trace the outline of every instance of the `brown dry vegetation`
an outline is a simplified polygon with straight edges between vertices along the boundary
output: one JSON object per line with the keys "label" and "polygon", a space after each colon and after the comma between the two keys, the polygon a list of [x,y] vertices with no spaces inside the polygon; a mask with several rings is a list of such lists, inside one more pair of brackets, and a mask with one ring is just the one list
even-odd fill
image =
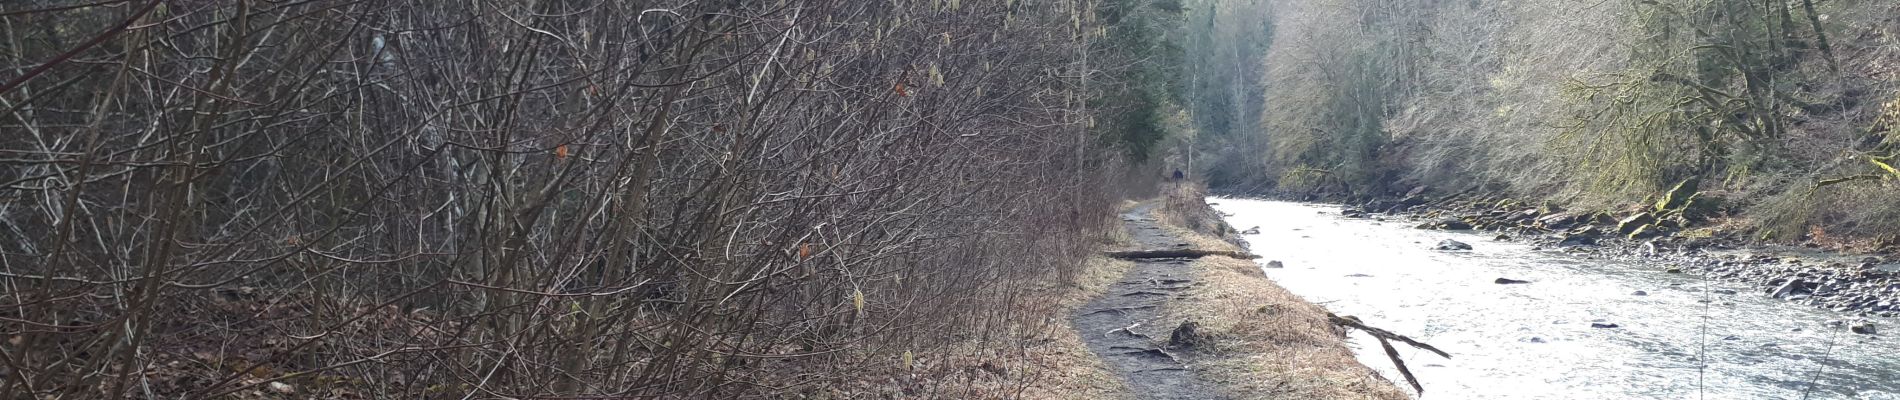
{"label": "brown dry vegetation", "polygon": [[1205,284],[1188,291],[1187,297],[1165,309],[1171,320],[1198,322],[1214,339],[1208,353],[1213,355],[1196,366],[1207,377],[1226,386],[1240,398],[1293,399],[1407,399],[1407,395],[1396,386],[1357,361],[1345,342],[1344,331],[1329,322],[1326,311],[1273,284],[1252,261],[1221,257],[1206,257],[1189,264],[1198,274],[1197,281]]}
{"label": "brown dry vegetation", "polygon": [[890,393],[947,398],[1009,398],[1069,377],[1045,372],[1086,363],[1062,337],[1059,298],[1089,274],[1084,262],[1111,228],[1119,180],[1155,138],[1091,126],[1147,126],[1140,121],[1094,124],[1156,107],[1118,101],[1155,62],[1124,49],[1151,49],[1146,5],[1126,2],[597,1],[28,1],[0,4],[0,398],[215,398],[239,396],[366,398],[615,398],[872,397]]}

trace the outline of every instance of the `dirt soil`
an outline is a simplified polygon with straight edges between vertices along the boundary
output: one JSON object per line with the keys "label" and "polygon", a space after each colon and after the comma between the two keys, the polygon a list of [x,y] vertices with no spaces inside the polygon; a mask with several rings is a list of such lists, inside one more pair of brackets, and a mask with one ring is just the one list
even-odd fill
{"label": "dirt soil", "polygon": [[[1182,298],[1185,291],[1197,284],[1188,260],[1178,259],[1137,260],[1123,277],[1100,295],[1074,311],[1070,322],[1088,347],[1121,376],[1135,396],[1142,399],[1229,399],[1216,385],[1196,374],[1187,364],[1186,355],[1166,348],[1168,338],[1152,336],[1141,332],[1168,332],[1181,321],[1162,320],[1164,303]],[[1154,217],[1155,202],[1140,204],[1121,216],[1125,227],[1139,249],[1152,250],[1188,247],[1188,243],[1161,226]]]}

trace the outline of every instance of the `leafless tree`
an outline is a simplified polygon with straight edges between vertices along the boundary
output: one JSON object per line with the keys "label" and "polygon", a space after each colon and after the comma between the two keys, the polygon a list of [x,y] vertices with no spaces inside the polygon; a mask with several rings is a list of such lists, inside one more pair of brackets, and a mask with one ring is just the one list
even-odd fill
{"label": "leafless tree", "polygon": [[224,397],[291,382],[316,393],[379,398],[745,396],[817,390],[858,368],[947,341],[1029,330],[1017,317],[1045,306],[1024,295],[1041,283],[1069,275],[1107,219],[1120,158],[1089,137],[1085,74],[1075,70],[1098,26],[1076,24],[1089,2],[633,1],[275,1],[46,1],[0,5],[3,129],[0,139],[0,336],[0,398]]}

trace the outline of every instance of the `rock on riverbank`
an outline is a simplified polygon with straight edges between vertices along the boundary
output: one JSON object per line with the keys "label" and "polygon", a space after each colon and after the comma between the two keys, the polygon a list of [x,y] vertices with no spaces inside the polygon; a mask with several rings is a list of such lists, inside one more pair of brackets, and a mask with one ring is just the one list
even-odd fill
{"label": "rock on riverbank", "polygon": [[1857,259],[1843,255],[1800,255],[1774,252],[1755,246],[1738,233],[1712,226],[1710,221],[1727,213],[1719,201],[1671,202],[1618,213],[1569,210],[1549,204],[1528,204],[1509,199],[1490,198],[1431,202],[1416,190],[1403,200],[1376,200],[1348,206],[1341,212],[1385,219],[1412,219],[1419,229],[1496,231],[1503,240],[1521,240],[1540,247],[1584,256],[1636,260],[1657,264],[1658,271],[1702,273],[1714,278],[1756,286],[1763,295],[1842,312],[1889,317],[1900,316],[1900,258],[1874,256]]}

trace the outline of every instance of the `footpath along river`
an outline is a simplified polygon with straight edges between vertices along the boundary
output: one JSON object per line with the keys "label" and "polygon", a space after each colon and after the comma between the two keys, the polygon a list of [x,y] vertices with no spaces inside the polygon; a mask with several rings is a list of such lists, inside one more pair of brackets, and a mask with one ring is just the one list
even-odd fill
{"label": "footpath along river", "polygon": [[[1854,334],[1838,324],[1856,317],[1774,299],[1752,286],[1664,272],[1664,266],[1647,263],[1583,258],[1492,239],[1493,234],[1414,229],[1407,220],[1342,219],[1337,205],[1217,198],[1209,200],[1237,230],[1259,226],[1259,233],[1243,235],[1264,266],[1278,260],[1284,267],[1263,269],[1279,285],[1342,316],[1357,316],[1369,325],[1408,335],[1453,354],[1452,360],[1400,345],[1400,353],[1425,387],[1423,399],[1900,399],[1900,342],[1888,335],[1900,334],[1894,319],[1875,318],[1880,335]],[[1396,380],[1399,376],[1375,341],[1355,331],[1353,341],[1361,361]],[[1433,246],[1446,238],[1472,244],[1471,251],[1436,251]],[[1531,281],[1523,284],[1496,284],[1498,278]]]}

